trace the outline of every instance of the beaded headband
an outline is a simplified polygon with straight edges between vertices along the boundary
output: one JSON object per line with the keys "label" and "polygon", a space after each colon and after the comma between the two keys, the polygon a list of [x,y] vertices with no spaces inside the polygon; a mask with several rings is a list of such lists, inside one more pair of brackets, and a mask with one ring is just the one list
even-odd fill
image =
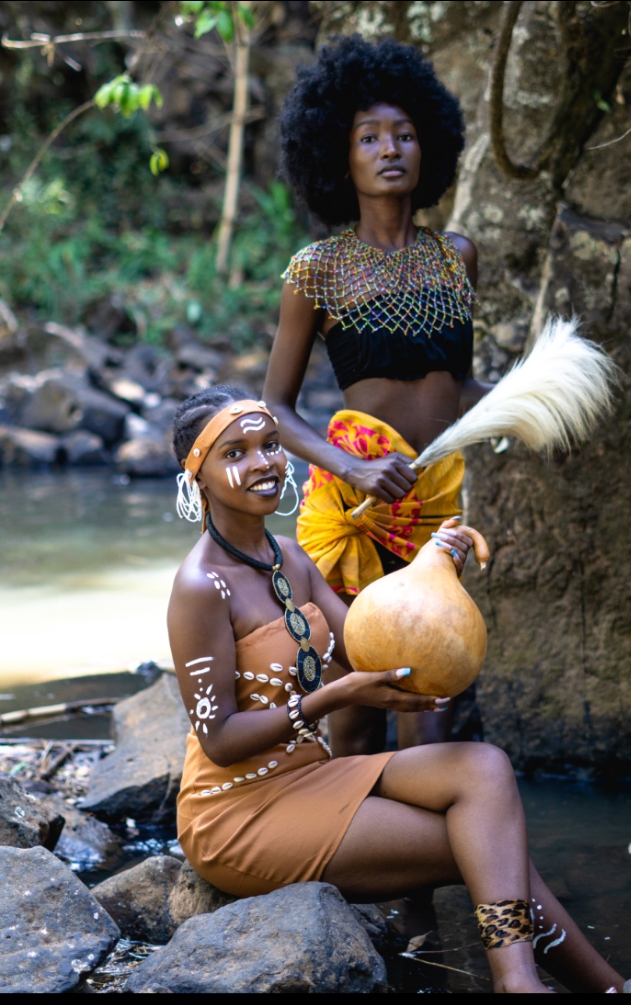
{"label": "beaded headband", "polygon": [[[185,471],[177,478],[179,489],[177,503],[177,511],[179,516],[192,522],[197,522],[203,518],[205,507],[205,501],[201,496],[196,480],[198,474],[213,445],[226,429],[241,416],[256,414],[263,414],[278,423],[264,402],[258,402],[254,400],[244,399],[227,406],[216,414],[205,427],[197,438],[188,455],[185,465]],[[255,428],[256,422],[250,427]]]}

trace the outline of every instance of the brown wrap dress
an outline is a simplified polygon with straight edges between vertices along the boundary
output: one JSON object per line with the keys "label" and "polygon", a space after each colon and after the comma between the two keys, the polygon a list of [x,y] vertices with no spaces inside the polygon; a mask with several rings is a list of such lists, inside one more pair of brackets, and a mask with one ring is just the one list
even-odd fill
{"label": "brown wrap dress", "polygon": [[[288,884],[319,880],[338,847],[362,801],[371,793],[392,753],[332,759],[321,733],[312,741],[284,743],[225,769],[216,765],[205,755],[194,731],[187,737],[187,752],[178,804],[178,833],[181,846],[194,869],[222,892],[243,897],[265,894]],[[237,662],[236,700],[239,711],[253,711],[253,707],[263,715],[269,707],[283,707],[298,688],[295,675],[296,644],[286,630],[282,617],[236,642]],[[312,646],[324,655],[330,643],[329,627],[320,609],[311,603],[303,608],[312,628]]]}

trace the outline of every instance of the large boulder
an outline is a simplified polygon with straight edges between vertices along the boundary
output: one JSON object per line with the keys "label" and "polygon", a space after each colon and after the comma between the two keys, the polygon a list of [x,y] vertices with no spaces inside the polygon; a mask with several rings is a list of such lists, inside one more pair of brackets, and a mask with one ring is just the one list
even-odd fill
{"label": "large boulder", "polygon": [[47,467],[59,462],[62,449],[60,441],[56,436],[27,429],[12,426],[0,425],[0,466],[10,466],[30,468]]}
{"label": "large boulder", "polygon": [[385,993],[387,984],[385,965],[349,906],[334,887],[318,883],[303,883],[281,889],[269,895],[241,900],[214,913],[193,918],[179,928],[170,944],[139,966],[125,985],[125,993],[258,993],[314,993],[327,994],[350,993]]}
{"label": "large boulder", "polygon": [[157,439],[149,435],[134,438],[123,444],[116,453],[115,460],[118,469],[125,474],[138,477],[161,477],[174,476],[182,470],[175,457],[170,443],[164,439]]}
{"label": "large boulder", "polygon": [[37,846],[42,846],[51,851],[55,848],[63,828],[65,820],[63,815],[55,808],[40,804],[37,799],[24,790],[20,784],[9,778],[0,778],[0,846],[9,846],[25,849]]}
{"label": "large boulder", "polygon": [[83,808],[105,818],[117,819],[124,816],[141,817],[159,809],[170,811],[174,805],[181,779],[185,755],[186,737],[190,729],[190,723],[182,702],[175,677],[165,674],[151,687],[117,704],[113,713],[113,727],[116,750],[97,764],[91,774],[88,792],[82,803]]}
{"label": "large boulder", "polygon": [[9,407],[13,405],[16,423],[27,428],[53,433],[65,433],[77,428],[83,417],[83,410],[77,392],[65,378],[63,371],[59,370],[43,371],[35,377],[16,375],[7,382],[5,397]]}
{"label": "large boulder", "polygon": [[72,991],[105,959],[119,939],[119,930],[84,884],[52,854],[43,848],[23,849],[0,847],[0,874],[2,878],[2,896],[0,900],[0,994],[57,994]]}
{"label": "large boulder", "polygon": [[123,937],[156,945],[167,943],[174,932],[169,907],[169,897],[178,880],[181,864],[175,858],[168,856],[155,856],[147,859],[139,865],[115,875],[94,887],[92,893],[120,928]]}

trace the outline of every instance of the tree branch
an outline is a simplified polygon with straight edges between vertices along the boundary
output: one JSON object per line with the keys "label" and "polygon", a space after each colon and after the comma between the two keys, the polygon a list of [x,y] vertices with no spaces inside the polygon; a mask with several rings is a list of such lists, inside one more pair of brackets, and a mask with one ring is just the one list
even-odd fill
{"label": "tree branch", "polygon": [[112,39],[133,38],[145,38],[147,34],[143,31],[132,30],[128,31],[115,31],[80,33],[68,35],[52,36],[39,33],[33,33],[30,40],[12,40],[4,33],[1,42],[2,46],[8,49],[24,49],[53,46],[59,43],[69,43],[83,41],[100,41]]}
{"label": "tree branch", "polygon": [[18,185],[14,189],[11,198],[0,217],[0,233],[2,233],[7,219],[14,205],[22,199],[22,191],[25,185],[35,172],[44,154],[65,128],[73,121],[86,111],[95,106],[92,99],[73,110],[53,131],[41,147]]}

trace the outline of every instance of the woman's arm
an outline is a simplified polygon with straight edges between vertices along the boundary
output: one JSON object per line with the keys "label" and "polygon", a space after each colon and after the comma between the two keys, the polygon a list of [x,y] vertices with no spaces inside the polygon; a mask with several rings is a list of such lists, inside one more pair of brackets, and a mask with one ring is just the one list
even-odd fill
{"label": "woman's arm", "polygon": [[[170,641],[182,698],[203,750],[214,763],[226,767],[291,739],[296,734],[285,707],[245,712],[238,712],[235,691],[236,669],[236,649],[228,605],[201,573],[181,572],[178,576],[170,604],[168,617]],[[331,712],[355,704],[409,711],[431,710],[439,699],[407,693],[396,689],[398,679],[394,670],[384,673],[352,673],[303,698],[302,709],[308,722],[319,720]],[[334,616],[333,623],[344,636],[338,618]]]}
{"label": "woman's arm", "polygon": [[[476,289],[478,280],[478,258],[476,245],[466,237],[451,232],[446,235],[451,239],[461,253],[471,285]],[[472,369],[461,385],[461,405],[460,409],[461,415],[470,409],[489,393],[494,385],[489,383],[480,382],[473,377]]]}
{"label": "woman's arm", "polygon": [[416,477],[409,467],[409,459],[397,452],[371,462],[359,459],[330,444],[296,413],[296,403],[303,381],[322,313],[314,310],[313,302],[291,284],[285,283],[282,296],[280,322],[271,355],[264,391],[265,401],[278,418],[283,446],[295,455],[332,473],[364,493],[373,494],[384,501],[391,503],[407,494],[415,483]]}

